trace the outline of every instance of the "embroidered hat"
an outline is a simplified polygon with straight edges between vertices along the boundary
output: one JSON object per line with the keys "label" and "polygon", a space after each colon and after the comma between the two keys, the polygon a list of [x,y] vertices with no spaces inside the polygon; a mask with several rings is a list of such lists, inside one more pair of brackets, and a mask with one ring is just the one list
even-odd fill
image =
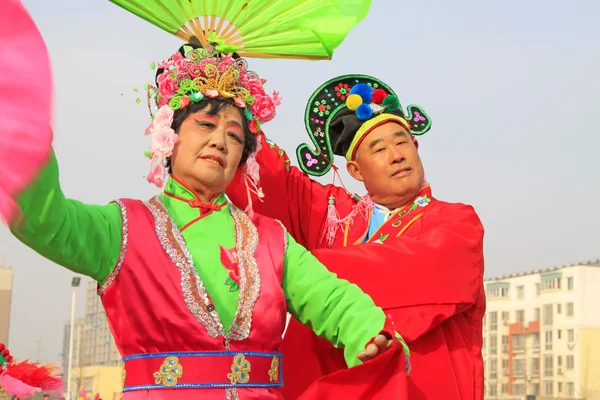
{"label": "embroidered hat", "polygon": [[385,83],[371,76],[351,74],[336,77],[321,85],[310,98],[305,111],[305,126],[316,150],[311,149],[306,143],[298,147],[296,153],[300,167],[306,173],[316,176],[321,176],[327,173],[332,166],[334,155],[344,156],[348,161],[354,159],[356,150],[363,139],[378,126],[391,121],[398,123],[408,130],[413,135],[422,135],[431,129],[431,119],[419,105],[409,105],[405,114],[395,92]]}

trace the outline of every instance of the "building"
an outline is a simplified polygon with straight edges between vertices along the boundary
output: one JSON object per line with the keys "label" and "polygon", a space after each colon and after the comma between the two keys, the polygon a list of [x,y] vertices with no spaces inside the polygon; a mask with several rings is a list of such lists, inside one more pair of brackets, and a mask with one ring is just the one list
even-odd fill
{"label": "building", "polygon": [[8,345],[10,320],[11,306],[12,297],[13,275],[13,271],[11,267],[3,266],[0,258],[0,342]]}
{"label": "building", "polygon": [[575,399],[600,400],[600,260],[597,260],[493,278],[485,281],[487,307],[483,331],[484,339],[483,354],[485,362],[485,389],[486,399]]}
{"label": "building", "polygon": [[[122,387],[121,378],[122,360],[109,327],[105,312],[97,292],[97,282],[88,279],[86,288],[85,309],[85,317],[76,320],[74,330],[74,347],[72,363],[72,389],[78,393],[82,386],[89,393],[100,393],[102,399],[111,399],[121,392]],[[63,371],[68,371],[69,344],[70,340],[70,324],[66,322],[64,330],[63,357]],[[118,379],[113,378],[118,375]]]}

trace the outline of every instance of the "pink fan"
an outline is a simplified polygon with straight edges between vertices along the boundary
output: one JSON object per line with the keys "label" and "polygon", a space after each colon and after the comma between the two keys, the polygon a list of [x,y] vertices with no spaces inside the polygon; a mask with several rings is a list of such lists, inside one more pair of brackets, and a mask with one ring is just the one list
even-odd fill
{"label": "pink fan", "polygon": [[13,223],[18,215],[18,210],[15,199],[32,181],[46,164],[51,151],[52,137],[51,125],[53,92],[49,56],[44,42],[38,29],[20,0],[0,0],[0,72],[0,148],[0,218],[7,224]]}

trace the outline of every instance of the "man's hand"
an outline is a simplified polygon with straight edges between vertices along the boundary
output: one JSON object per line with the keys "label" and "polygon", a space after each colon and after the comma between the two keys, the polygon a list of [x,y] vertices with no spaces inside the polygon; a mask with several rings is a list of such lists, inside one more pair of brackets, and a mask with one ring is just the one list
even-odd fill
{"label": "man's hand", "polygon": [[393,340],[389,340],[386,336],[380,334],[374,338],[373,342],[368,345],[364,351],[359,352],[357,356],[362,363],[366,362],[384,353],[392,347]]}

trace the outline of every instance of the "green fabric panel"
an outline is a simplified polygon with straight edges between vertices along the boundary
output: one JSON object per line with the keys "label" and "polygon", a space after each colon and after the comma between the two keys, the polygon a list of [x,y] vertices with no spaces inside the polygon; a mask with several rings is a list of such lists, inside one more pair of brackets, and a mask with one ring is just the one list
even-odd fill
{"label": "green fabric panel", "polygon": [[343,280],[338,279],[336,275],[328,271],[310,252],[300,245],[288,234],[289,245],[285,257],[285,270],[283,282],[283,287],[288,305],[288,311],[301,322],[310,327],[316,334],[325,338],[337,347],[343,347],[346,361],[349,367],[360,364],[356,354],[363,350],[369,341],[380,333],[384,326],[386,318],[383,311],[375,305],[371,298],[360,290],[357,286]]}
{"label": "green fabric panel", "polygon": [[[181,232],[187,247],[193,259],[196,270],[214,304],[215,308],[226,332],[231,325],[237,306],[239,291],[230,292],[224,281],[229,276],[229,272],[221,262],[219,244],[228,249],[235,247],[236,243],[236,236],[234,222],[230,214],[229,206],[225,205],[221,210],[215,211],[193,223]],[[187,203],[173,198],[163,193],[162,199],[176,225],[180,230],[186,225],[200,216],[199,209],[190,207]],[[166,191],[187,200],[195,199],[194,195],[170,177],[165,186]],[[216,200],[214,204],[224,204],[226,200],[224,194]]]}
{"label": "green fabric panel", "polygon": [[54,153],[52,153],[49,163],[25,191],[20,194],[17,202],[25,218],[23,222],[11,226],[11,231],[18,239],[44,257],[76,273],[88,276],[99,282],[106,280],[115,266],[119,256],[121,245],[122,221],[119,206],[113,203],[105,206],[84,204],[78,201],[65,198],[60,188],[58,164]]}

